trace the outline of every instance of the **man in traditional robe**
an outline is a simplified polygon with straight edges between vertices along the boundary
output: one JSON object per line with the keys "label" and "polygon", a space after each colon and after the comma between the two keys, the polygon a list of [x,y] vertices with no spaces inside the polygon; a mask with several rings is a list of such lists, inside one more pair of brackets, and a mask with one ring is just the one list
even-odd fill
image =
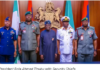
{"label": "man in traditional robe", "polygon": [[41,32],[40,39],[40,56],[44,63],[45,62],[55,62],[55,58],[57,57],[57,42],[55,30],[54,32],[51,28],[51,23],[48,19],[46,22],[45,20],[45,30]]}

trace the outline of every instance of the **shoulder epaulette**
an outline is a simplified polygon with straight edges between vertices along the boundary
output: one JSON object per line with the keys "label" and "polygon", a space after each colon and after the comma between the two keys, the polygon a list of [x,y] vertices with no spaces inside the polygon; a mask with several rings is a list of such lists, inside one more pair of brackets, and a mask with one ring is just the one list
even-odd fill
{"label": "shoulder epaulette", "polygon": [[20,24],[23,23],[25,22],[20,22]]}
{"label": "shoulder epaulette", "polygon": [[81,27],[76,28],[79,29],[81,29]]}
{"label": "shoulder epaulette", "polygon": [[13,28],[11,28],[14,30],[17,30]]}
{"label": "shoulder epaulette", "polygon": [[90,26],[91,29],[94,29],[94,27]]}

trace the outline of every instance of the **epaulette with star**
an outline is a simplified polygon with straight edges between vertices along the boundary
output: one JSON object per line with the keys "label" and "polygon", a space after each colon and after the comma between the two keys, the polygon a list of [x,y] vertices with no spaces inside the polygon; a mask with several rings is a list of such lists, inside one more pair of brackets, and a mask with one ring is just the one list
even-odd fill
{"label": "epaulette with star", "polygon": [[16,30],[17,29],[12,28],[12,29]]}

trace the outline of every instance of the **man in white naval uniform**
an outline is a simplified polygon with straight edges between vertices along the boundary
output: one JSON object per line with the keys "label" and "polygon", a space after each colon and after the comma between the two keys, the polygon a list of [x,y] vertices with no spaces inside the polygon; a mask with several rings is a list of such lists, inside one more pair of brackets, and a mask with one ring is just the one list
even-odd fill
{"label": "man in white naval uniform", "polygon": [[60,62],[72,62],[72,52],[74,52],[73,48],[74,40],[75,31],[74,30],[69,24],[70,18],[66,16],[65,16],[61,18],[61,20],[63,24],[63,26],[57,30],[57,41],[58,53],[60,56]]}

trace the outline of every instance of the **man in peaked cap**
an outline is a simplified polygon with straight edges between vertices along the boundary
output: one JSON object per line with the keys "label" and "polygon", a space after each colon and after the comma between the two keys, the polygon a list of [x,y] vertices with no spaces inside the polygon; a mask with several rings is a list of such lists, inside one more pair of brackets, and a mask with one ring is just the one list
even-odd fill
{"label": "man in peaked cap", "polygon": [[66,16],[65,16],[61,18],[61,21],[64,22],[69,22],[70,20],[70,18]]}
{"label": "man in peaked cap", "polygon": [[18,41],[19,53],[22,54],[22,63],[24,63],[28,62],[29,59],[31,63],[32,61],[32,63],[37,61],[37,54],[36,54],[39,50],[39,43],[40,33],[39,22],[35,21],[32,21],[32,12],[29,11],[25,13],[26,22],[25,20],[25,22],[21,22],[19,26],[18,39]]}
{"label": "man in peaked cap", "polygon": [[75,35],[75,56],[78,57],[78,62],[92,62],[93,58],[93,56],[96,56],[97,54],[97,36],[95,32],[95,28],[90,26],[88,26],[88,18],[86,17],[81,20],[82,22],[82,26],[78,28],[77,29]]}
{"label": "man in peaked cap", "polygon": [[13,63],[14,63],[14,57],[16,57],[16,45],[17,47],[16,38],[16,31],[12,28],[10,26],[11,24],[10,19],[8,16],[5,20],[5,26],[0,28],[0,63],[5,63],[6,62],[6,58],[8,62]]}
{"label": "man in peaked cap", "polygon": [[40,55],[41,59],[45,62],[55,62],[55,58],[57,57],[57,45],[56,40],[57,42],[56,37],[56,35],[55,30],[54,32],[51,28],[51,23],[48,19],[46,22],[45,20],[45,30],[41,32],[40,39]]}
{"label": "man in peaked cap", "polygon": [[57,31],[57,43],[58,49],[58,53],[60,56],[60,62],[72,62],[72,56],[73,48],[74,38],[74,34],[75,34],[74,30],[69,24],[70,18],[66,16],[65,16],[61,18],[61,20],[63,24],[63,26],[59,29]]}

